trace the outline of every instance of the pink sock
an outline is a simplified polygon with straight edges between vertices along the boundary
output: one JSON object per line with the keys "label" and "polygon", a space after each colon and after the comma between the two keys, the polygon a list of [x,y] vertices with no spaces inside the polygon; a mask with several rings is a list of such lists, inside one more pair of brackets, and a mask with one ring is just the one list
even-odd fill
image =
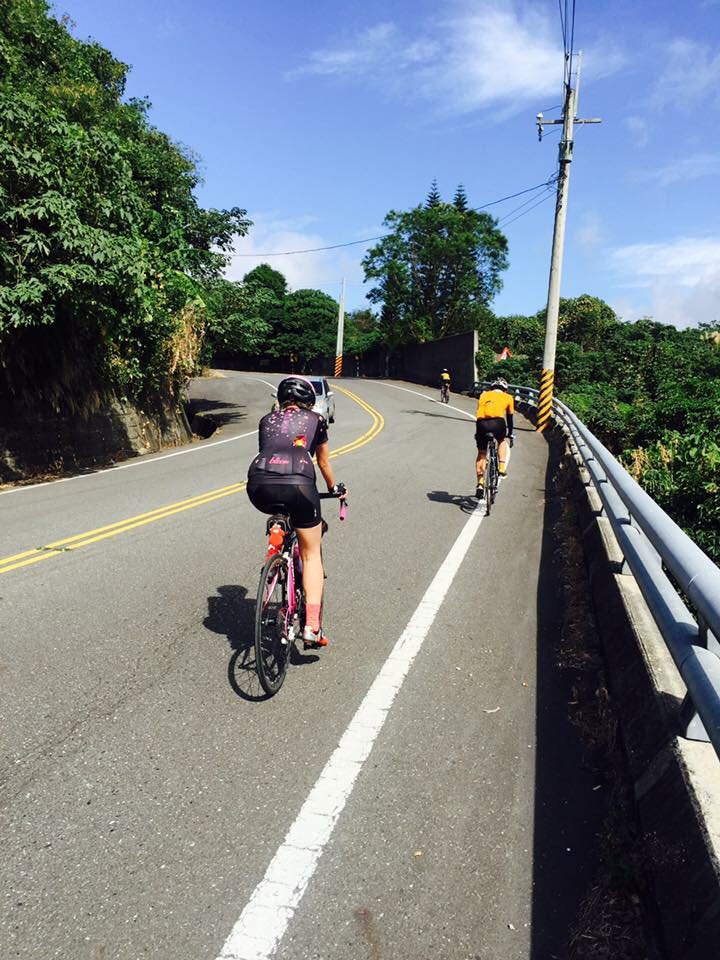
{"label": "pink sock", "polygon": [[306,604],[306,624],[311,627],[312,630],[316,632],[320,629],[320,622],[321,604]]}

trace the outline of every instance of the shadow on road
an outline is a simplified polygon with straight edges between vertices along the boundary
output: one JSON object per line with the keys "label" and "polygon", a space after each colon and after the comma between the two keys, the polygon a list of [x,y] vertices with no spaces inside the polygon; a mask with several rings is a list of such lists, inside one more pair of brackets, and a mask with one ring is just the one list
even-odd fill
{"label": "shadow on road", "polygon": [[187,413],[190,420],[196,415],[201,415],[214,422],[218,427],[232,423],[237,423],[247,418],[246,406],[236,402],[206,398],[193,397],[187,402]]}
{"label": "shadow on road", "polygon": [[238,585],[225,585],[217,588],[217,594],[208,598],[208,614],[202,623],[206,628],[225,637],[232,651],[227,670],[228,682],[236,694],[247,701],[256,702],[267,699],[257,677],[255,665],[254,638],[255,598],[248,597],[246,587]]}
{"label": "shadow on road", "polygon": [[464,417],[460,417],[440,412],[434,412],[416,409],[406,409],[401,412],[417,415],[418,414],[429,417],[455,420],[470,424],[471,420]]}
{"label": "shadow on road", "polygon": [[[259,682],[256,669],[254,642],[255,612],[255,597],[248,597],[247,587],[237,585],[225,585],[217,588],[217,594],[208,598],[208,614],[202,623],[206,628],[226,638],[232,651],[227,670],[228,682],[235,693],[244,700],[251,702],[260,702],[268,699]],[[293,645],[290,652],[290,666],[306,666],[320,661],[319,655],[302,653]]]}
{"label": "shadow on road", "polygon": [[546,476],[546,495],[537,604],[538,634],[537,638],[536,765],[534,825],[532,928],[531,960],[569,960],[568,938],[582,902],[591,888],[597,867],[599,853],[597,837],[601,830],[607,807],[606,790],[597,788],[598,779],[578,730],[569,719],[570,704],[576,701],[576,671],[559,667],[558,656],[563,627],[563,612],[566,601],[558,574],[558,554],[563,548],[554,531],[562,509],[562,497],[555,492],[554,483],[562,450],[559,438],[548,436],[549,452]]}
{"label": "shadow on road", "polygon": [[431,491],[427,493],[427,498],[432,502],[448,504],[454,505],[460,508],[463,512],[468,514],[473,513],[478,503],[477,499],[469,494],[452,494],[446,491]]}

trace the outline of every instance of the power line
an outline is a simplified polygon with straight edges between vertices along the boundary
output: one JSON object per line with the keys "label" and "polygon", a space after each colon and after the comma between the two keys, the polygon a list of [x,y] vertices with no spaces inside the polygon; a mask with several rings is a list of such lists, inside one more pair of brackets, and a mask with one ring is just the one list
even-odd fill
{"label": "power line", "polygon": [[[313,248],[275,252],[234,253],[226,255],[232,258],[259,258],[296,255],[314,252],[319,252],[368,243],[388,237],[390,233],[359,240],[345,242]],[[555,181],[555,173],[550,178],[542,183],[492,201],[472,209],[477,212],[493,206],[550,185]]]}
{"label": "power line", "polygon": [[546,202],[554,196],[550,191],[548,194],[537,201],[534,205],[530,207],[522,213],[510,220],[504,223],[505,228],[517,220],[529,213],[534,209],[542,204]]}
{"label": "power line", "polygon": [[280,252],[237,253],[229,254],[226,256],[235,257],[260,257],[283,256],[317,252],[368,243],[389,236],[387,234],[359,240],[339,243],[320,247]]}
{"label": "power line", "polygon": [[[536,194],[517,207],[510,211],[502,218],[498,222],[498,227],[509,221],[517,213],[529,205],[534,203],[538,198],[539,194]],[[545,186],[549,192],[554,184],[556,177]],[[542,199],[546,199],[544,196]]]}

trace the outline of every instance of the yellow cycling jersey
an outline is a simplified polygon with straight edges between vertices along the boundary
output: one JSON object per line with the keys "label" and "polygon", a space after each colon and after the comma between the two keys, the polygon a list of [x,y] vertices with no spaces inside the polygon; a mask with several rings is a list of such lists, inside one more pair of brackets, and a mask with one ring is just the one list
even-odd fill
{"label": "yellow cycling jersey", "polygon": [[449,382],[451,378],[449,373],[441,373],[440,378],[443,381],[447,381]]}
{"label": "yellow cycling jersey", "polygon": [[476,419],[503,418],[508,414],[514,415],[514,401],[512,396],[501,390],[486,390],[480,395],[477,406]]}

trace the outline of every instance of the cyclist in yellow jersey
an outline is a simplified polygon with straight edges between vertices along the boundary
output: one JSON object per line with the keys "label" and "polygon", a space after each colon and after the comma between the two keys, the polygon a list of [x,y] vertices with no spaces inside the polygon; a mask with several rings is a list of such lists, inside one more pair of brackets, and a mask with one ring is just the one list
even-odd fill
{"label": "cyclist in yellow jersey", "polygon": [[476,443],[477,447],[476,470],[477,482],[476,495],[479,500],[484,497],[483,480],[485,466],[488,434],[492,434],[498,441],[498,469],[501,476],[506,474],[508,443],[512,446],[514,439],[514,404],[513,397],[507,393],[508,383],[498,376],[491,384],[490,389],[482,392],[478,400],[476,416]]}
{"label": "cyclist in yellow jersey", "polygon": [[451,376],[447,369],[448,368],[443,368],[440,375],[440,385],[442,397],[449,399],[450,390]]}

